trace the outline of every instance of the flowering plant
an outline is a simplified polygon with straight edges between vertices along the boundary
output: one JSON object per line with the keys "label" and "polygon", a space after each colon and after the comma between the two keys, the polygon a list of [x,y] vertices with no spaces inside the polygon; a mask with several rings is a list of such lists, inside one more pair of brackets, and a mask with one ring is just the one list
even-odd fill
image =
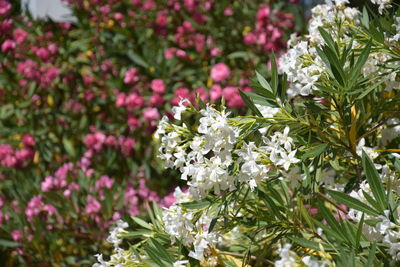
{"label": "flowering plant", "polygon": [[301,30],[301,22],[295,27],[293,11],[298,10],[298,5],[281,1],[266,3],[260,0],[250,1],[120,1],[110,0],[66,1],[73,10],[74,20],[70,23],[60,23],[23,16],[18,13],[19,1],[0,0],[0,149],[0,261],[28,265],[59,266],[81,266],[87,264],[95,251],[104,250],[109,246],[105,239],[105,230],[114,222],[132,215],[146,215],[145,202],[154,201],[166,206],[172,199],[172,195],[165,197],[177,183],[176,172],[163,169],[160,160],[156,158],[157,144],[153,138],[158,119],[170,113],[172,106],[177,105],[182,96],[194,102],[196,95],[205,101],[219,102],[222,97],[227,98],[227,106],[243,112],[244,103],[238,94],[239,88],[249,92],[249,77],[254,66],[265,70],[272,50],[282,54],[289,31]]}
{"label": "flowering plant", "polygon": [[[134,217],[133,222],[142,226],[144,230],[112,232],[118,241],[114,255],[107,261],[99,254],[97,266],[217,266],[395,266],[400,261],[399,204],[400,154],[400,100],[398,76],[400,69],[398,10],[390,5],[390,1],[370,1],[374,4],[362,11],[347,6],[348,0],[328,0],[313,9],[308,35],[290,40],[290,50],[279,59],[279,69],[273,61],[272,76],[270,82],[257,73],[258,84],[255,93],[241,92],[242,98],[253,112],[254,116],[232,116],[225,107],[199,103],[200,110],[193,106],[184,106],[184,100],[174,110],[174,122],[164,117],[159,124],[157,132],[161,141],[160,155],[167,168],[178,169],[187,186],[175,191],[176,202],[169,207],[161,209],[154,205],[151,216],[152,223],[148,224]],[[194,113],[201,117],[197,125],[192,125],[187,116]],[[378,16],[372,11],[375,7],[382,16]],[[128,244],[121,245],[124,239]]]}

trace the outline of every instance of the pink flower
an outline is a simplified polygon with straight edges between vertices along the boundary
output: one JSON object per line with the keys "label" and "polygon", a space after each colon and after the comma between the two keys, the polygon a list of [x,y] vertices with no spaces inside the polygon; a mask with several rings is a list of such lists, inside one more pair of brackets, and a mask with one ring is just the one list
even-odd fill
{"label": "pink flower", "polygon": [[135,147],[136,143],[136,142],[133,138],[129,137],[127,137],[124,141],[121,146],[121,150],[124,155],[126,156],[130,156],[133,148]]}
{"label": "pink flower", "polygon": [[213,101],[220,99],[222,96],[222,90],[220,86],[218,85],[214,85],[211,87],[210,94],[210,99]]}
{"label": "pink flower", "polygon": [[128,95],[125,102],[125,105],[130,108],[140,108],[144,103],[144,102],[143,98],[135,93],[132,93]]}
{"label": "pink flower", "polygon": [[257,38],[255,34],[251,32],[249,33],[244,36],[244,40],[245,44],[250,45],[255,44],[257,42]]}
{"label": "pink flower", "polygon": [[194,98],[196,98],[198,94],[200,98],[203,102],[206,102],[207,101],[209,96],[207,91],[203,88],[199,87],[200,88],[196,88],[193,93],[194,93]]}
{"label": "pink flower", "polygon": [[175,92],[175,97],[171,100],[171,104],[175,106],[177,106],[182,98],[190,99],[190,91],[186,88],[178,88]]}
{"label": "pink flower", "polygon": [[165,93],[165,85],[163,81],[164,80],[158,79],[154,79],[153,81],[152,79],[151,85],[151,89],[156,93],[162,94]]}
{"label": "pink flower", "polygon": [[2,52],[5,53],[9,51],[11,51],[15,49],[16,47],[16,43],[12,40],[5,40],[2,45],[1,48]]}
{"label": "pink flower", "polygon": [[47,176],[44,181],[42,181],[41,185],[41,189],[43,192],[47,192],[51,190],[52,190],[53,186],[54,186],[53,181],[54,178],[51,176]]}
{"label": "pink flower", "polygon": [[104,187],[110,189],[111,189],[112,185],[113,185],[114,181],[113,179],[105,175],[102,175],[98,181],[97,179],[95,186],[97,191]]}
{"label": "pink flower", "polygon": [[153,94],[150,99],[150,102],[151,106],[161,106],[164,102],[165,100],[163,96],[157,94]]}
{"label": "pink flower", "polygon": [[33,136],[29,134],[24,134],[22,138],[22,143],[27,146],[34,146],[36,144],[35,140]]}
{"label": "pink flower", "polygon": [[94,198],[95,197],[88,195],[86,201],[86,205],[85,210],[87,214],[91,214],[99,212],[101,208],[101,203]]}
{"label": "pink flower", "polygon": [[21,231],[17,230],[13,230],[11,234],[13,240],[17,242],[18,242],[22,239],[22,235]]}
{"label": "pink flower", "polygon": [[20,28],[16,29],[15,29],[13,33],[13,37],[16,42],[16,43],[20,44],[24,42],[25,41],[27,36],[28,36],[28,33],[24,30]]}
{"label": "pink flower", "polygon": [[154,121],[159,119],[160,117],[160,115],[157,109],[158,108],[148,108],[144,110],[143,115],[145,120],[148,121]]}
{"label": "pink flower", "polygon": [[211,72],[211,78],[216,82],[220,82],[226,80],[230,74],[230,71],[228,66],[223,63],[219,63],[212,67]]}
{"label": "pink flower", "polygon": [[39,47],[41,48],[37,49],[35,53],[41,60],[46,61],[48,60],[50,56],[50,52],[45,48],[43,47]]}
{"label": "pink flower", "polygon": [[6,15],[11,9],[11,4],[6,1],[2,0],[0,0],[0,15]]}
{"label": "pink flower", "polygon": [[231,7],[227,7],[226,9],[225,7],[224,14],[226,16],[232,16],[233,14],[233,9]]}
{"label": "pink flower", "polygon": [[132,131],[141,126],[141,124],[140,120],[134,117],[129,117],[127,122],[130,129]]}
{"label": "pink flower", "polygon": [[226,100],[227,103],[226,103],[229,108],[240,108],[244,107],[244,103],[241,97],[238,92],[238,88],[236,87],[230,86],[223,88],[223,96]]}
{"label": "pink flower", "polygon": [[125,105],[126,95],[125,93],[119,93],[116,98],[116,105],[117,107],[121,107]]}
{"label": "pink flower", "polygon": [[168,59],[172,59],[174,57],[176,50],[175,48],[167,48],[164,53],[165,58]]}
{"label": "pink flower", "polygon": [[100,133],[93,133],[95,134],[90,134],[86,135],[85,140],[85,144],[87,147],[92,149],[96,151],[99,151],[102,147],[106,138],[106,137],[104,134]]}
{"label": "pink flower", "polygon": [[125,74],[124,79],[124,83],[127,84],[132,84],[138,81],[139,79],[137,75],[138,73],[137,69],[133,68],[130,68]]}

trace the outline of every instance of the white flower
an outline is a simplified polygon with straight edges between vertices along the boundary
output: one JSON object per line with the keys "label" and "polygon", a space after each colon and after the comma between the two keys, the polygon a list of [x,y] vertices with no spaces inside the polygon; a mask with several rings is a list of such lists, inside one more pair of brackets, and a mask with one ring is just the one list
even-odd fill
{"label": "white flower", "polygon": [[371,2],[377,5],[379,5],[378,9],[380,14],[382,14],[384,9],[386,8],[390,8],[391,6],[391,4],[392,0],[371,0]]}
{"label": "white flower", "polygon": [[177,261],[173,263],[173,267],[186,267],[189,262],[188,260],[179,260],[181,261]]}
{"label": "white flower", "polygon": [[174,114],[174,118],[178,120],[181,120],[181,113],[187,109],[187,107],[183,104],[186,103],[190,103],[188,99],[185,98],[180,100],[178,106],[174,106],[172,109],[172,111]]}
{"label": "white flower", "polygon": [[276,261],[275,260],[274,266],[277,267],[291,267],[298,266],[297,262],[299,261],[295,258],[296,254],[292,251],[290,250],[291,246],[292,245],[288,243],[281,247],[279,248],[279,252],[280,260]]}
{"label": "white flower", "polygon": [[296,165],[296,166],[292,168],[289,172],[282,172],[285,182],[286,180],[289,184],[289,188],[293,189],[292,190],[296,188],[300,183],[302,181],[305,179],[306,175],[301,173],[301,171],[300,167]]}
{"label": "white flower", "polygon": [[281,159],[275,164],[283,166],[285,170],[288,170],[291,164],[297,163],[301,161],[299,159],[295,157],[297,150],[294,150],[289,153],[284,152],[280,152]]}

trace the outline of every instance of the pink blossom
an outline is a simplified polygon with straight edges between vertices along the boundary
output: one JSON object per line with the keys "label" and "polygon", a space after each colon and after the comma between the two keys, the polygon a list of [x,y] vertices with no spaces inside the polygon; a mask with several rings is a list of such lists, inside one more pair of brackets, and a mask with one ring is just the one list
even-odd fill
{"label": "pink blossom", "polygon": [[33,136],[29,134],[24,134],[22,138],[22,143],[27,146],[34,146],[36,144],[35,140]]}
{"label": "pink blossom", "polygon": [[44,181],[42,181],[41,185],[41,189],[43,192],[47,192],[51,190],[52,190],[53,186],[54,186],[53,182],[54,178],[51,176],[47,176]]}
{"label": "pink blossom", "polygon": [[216,82],[220,82],[225,80],[229,77],[230,73],[229,67],[223,63],[217,63],[219,64],[214,65],[211,70],[211,78]]}
{"label": "pink blossom", "polygon": [[167,48],[164,53],[165,58],[168,59],[172,59],[174,57],[176,50],[176,48]]}
{"label": "pink blossom", "polygon": [[114,181],[113,179],[105,175],[102,175],[98,181],[97,179],[95,186],[97,191],[104,187],[110,189],[111,189],[112,185],[113,185]]}
{"label": "pink blossom", "polygon": [[103,134],[98,132],[97,133],[91,134],[86,135],[85,140],[85,144],[87,147],[92,149],[96,151],[99,151],[102,147],[106,138],[107,137]]}
{"label": "pink blossom", "polygon": [[126,95],[125,93],[119,93],[116,98],[116,105],[117,107],[121,107],[125,105]]}
{"label": "pink blossom", "polygon": [[154,79],[153,81],[152,79],[151,85],[151,89],[156,93],[162,94],[165,93],[165,85],[163,81],[164,80],[158,79]]}
{"label": "pink blossom", "polygon": [[5,40],[2,45],[1,48],[2,52],[4,53],[14,50],[16,47],[16,43],[12,40]]}
{"label": "pink blossom", "polygon": [[139,79],[138,75],[137,77],[138,72],[137,69],[133,68],[130,68],[125,74],[124,79],[124,83],[127,84],[132,84],[138,81]]}
{"label": "pink blossom", "polygon": [[133,148],[135,147],[136,143],[135,139],[131,138],[132,137],[127,137],[124,141],[121,146],[121,149],[122,153],[126,156],[130,156]]}
{"label": "pink blossom", "polygon": [[11,4],[6,1],[2,0],[0,0],[0,15],[6,15],[11,9]]}
{"label": "pink blossom", "polygon": [[165,100],[163,96],[157,94],[153,94],[150,99],[150,102],[151,106],[157,106],[155,107],[161,106],[164,102]]}
{"label": "pink blossom", "polygon": [[46,61],[48,60],[50,56],[50,52],[45,48],[43,47],[39,47],[41,48],[37,49],[35,53],[41,60]]}
{"label": "pink blossom", "polygon": [[125,102],[125,105],[130,108],[140,108],[144,103],[144,102],[143,98],[135,93],[132,93],[128,95]]}
{"label": "pink blossom", "polygon": [[94,196],[88,195],[86,201],[86,205],[85,210],[87,214],[91,214],[99,212],[101,208],[101,203],[93,197]]}
{"label": "pink blossom", "polygon": [[214,85],[211,87],[210,94],[210,99],[213,101],[220,99],[222,96],[222,90],[220,86],[218,85]]}
{"label": "pink blossom", "polygon": [[144,110],[143,115],[145,120],[147,121],[151,121],[158,120],[160,117],[160,115],[157,109],[158,108],[148,108]]}
{"label": "pink blossom", "polygon": [[25,41],[27,36],[28,36],[28,32],[27,32],[24,30],[20,28],[16,28],[18,29],[15,29],[13,33],[13,37],[16,43],[20,44],[24,42]]}
{"label": "pink blossom", "polygon": [[244,36],[244,40],[245,44],[250,45],[255,44],[257,41],[257,36],[253,33],[251,32],[249,33]]}
{"label": "pink blossom", "polygon": [[134,117],[129,117],[127,122],[129,127],[131,131],[136,129],[137,128],[141,126],[141,124],[140,120]]}
{"label": "pink blossom", "polygon": [[13,230],[11,234],[13,240],[17,242],[21,241],[22,237],[22,234],[20,230]]}
{"label": "pink blossom", "polygon": [[228,7],[224,9],[224,15],[227,16],[232,16],[233,14],[233,9],[230,7]]}
{"label": "pink blossom", "polygon": [[171,100],[171,104],[175,106],[177,106],[179,104],[180,100],[184,98],[189,99],[190,99],[190,91],[186,88],[178,88],[175,92],[175,97]]}

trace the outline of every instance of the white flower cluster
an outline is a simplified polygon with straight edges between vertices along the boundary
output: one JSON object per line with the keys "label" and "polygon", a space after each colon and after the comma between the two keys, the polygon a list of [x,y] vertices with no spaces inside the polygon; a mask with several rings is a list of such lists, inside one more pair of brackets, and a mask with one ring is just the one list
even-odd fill
{"label": "white flower cluster", "polygon": [[115,253],[110,256],[110,261],[105,261],[102,254],[95,255],[98,262],[93,265],[93,267],[109,267],[107,266],[121,267],[125,265],[122,263],[129,261],[134,262],[138,262],[135,255],[131,251],[127,251],[119,247],[122,241],[120,235],[128,232],[124,229],[128,228],[128,223],[121,220],[116,221],[116,226],[111,229],[110,234],[106,240],[113,245]]}
{"label": "white flower cluster", "polygon": [[351,38],[347,37],[348,23],[359,24],[359,13],[358,9],[346,7],[347,0],[335,0],[337,1],[326,0],[325,4],[318,5],[312,9],[312,17],[309,23],[307,41],[302,41],[295,44],[293,40],[288,41],[288,46],[295,45],[285,53],[280,59],[279,73],[287,73],[290,84],[287,93],[290,98],[300,95],[305,96],[310,95],[313,91],[318,89],[315,85],[325,70],[324,65],[318,55],[315,48],[323,42],[323,40],[318,28],[322,27],[330,33],[336,33],[340,32],[339,36],[344,43],[349,43]]}
{"label": "white flower cluster", "polygon": [[[389,218],[389,209],[384,211],[385,216],[379,215],[381,216],[375,217],[370,215],[364,214],[364,221],[378,221],[376,225],[372,226],[366,223],[363,224],[363,233],[371,242],[375,241],[385,243],[389,248],[389,253],[395,260],[400,260],[400,237],[399,226],[392,222]],[[369,202],[365,197],[365,193],[373,198],[371,189],[368,183],[365,181],[361,183],[359,190],[350,192],[350,196],[351,196],[365,203]],[[350,207],[348,214],[349,218],[358,223],[359,223],[362,217],[363,212],[355,210]],[[390,171],[385,167],[383,171],[384,179],[388,174],[390,180]]]}
{"label": "white flower cluster", "polygon": [[180,241],[184,245],[189,248],[193,246],[193,250],[189,252],[189,256],[203,262],[205,253],[206,253],[209,247],[213,247],[218,241],[218,235],[213,232],[208,232],[212,218],[213,217],[205,213],[202,213],[199,219],[194,223],[192,222],[194,218],[194,211],[185,208],[180,205],[179,204],[194,200],[189,193],[182,193],[179,187],[175,189],[174,195],[177,201],[170,207],[163,210],[163,220],[166,232],[170,235],[172,242]]}
{"label": "white flower cluster", "polygon": [[[189,191],[195,200],[203,199],[210,192],[217,194],[224,191],[230,191],[236,189],[237,183],[248,183],[253,190],[259,182],[266,178],[271,166],[281,167],[287,171],[292,164],[300,162],[296,157],[297,150],[293,150],[293,141],[289,134],[290,128],[286,127],[283,132],[276,132],[269,138],[264,138],[264,146],[258,147],[254,142],[246,143],[239,140],[240,130],[233,126],[225,111],[220,112],[209,106],[200,111],[202,117],[196,133],[190,133],[187,128],[169,125],[166,121],[162,121],[159,126],[158,132],[161,136],[160,157],[166,162],[166,166],[179,169],[182,174],[181,179],[188,181]],[[277,110],[268,110],[272,115]],[[183,113],[183,109],[175,110]]]}
{"label": "white flower cluster", "polygon": [[292,164],[300,162],[300,160],[295,157],[297,150],[292,150],[293,144],[293,139],[288,135],[290,130],[289,126],[285,128],[283,132],[276,132],[270,138],[264,137],[263,140],[266,145],[261,147],[260,146],[260,150],[269,153],[269,158],[274,165],[278,166],[282,166],[287,171]]}
{"label": "white flower cluster", "polygon": [[326,266],[330,263],[326,261],[321,262],[321,261],[316,260],[312,259],[311,256],[307,256],[300,259],[300,258],[295,252],[291,250],[291,244],[287,243],[282,246],[279,247],[278,251],[280,258],[280,259],[274,262],[274,266],[277,267],[290,267],[303,266],[318,267],[322,267]]}

